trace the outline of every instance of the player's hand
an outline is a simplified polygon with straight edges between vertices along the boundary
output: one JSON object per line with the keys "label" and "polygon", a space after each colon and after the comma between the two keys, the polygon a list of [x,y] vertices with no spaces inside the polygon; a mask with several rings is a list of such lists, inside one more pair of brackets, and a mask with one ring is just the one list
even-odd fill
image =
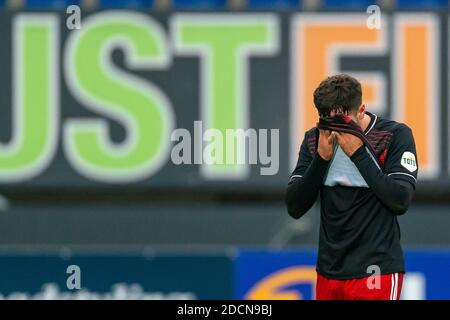
{"label": "player's hand", "polygon": [[332,156],[333,152],[333,145],[335,138],[335,134],[328,130],[325,130],[319,129],[319,134],[318,149],[317,151],[320,156],[321,157],[325,160],[330,160]]}
{"label": "player's hand", "polygon": [[363,143],[360,138],[359,138],[354,135],[346,133],[337,132],[333,132],[336,137],[337,141],[341,148],[348,157],[351,157],[363,144]]}

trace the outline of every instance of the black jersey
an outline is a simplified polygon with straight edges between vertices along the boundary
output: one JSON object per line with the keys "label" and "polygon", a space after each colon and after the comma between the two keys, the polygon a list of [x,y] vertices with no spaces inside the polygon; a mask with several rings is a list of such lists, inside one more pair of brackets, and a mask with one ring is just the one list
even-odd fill
{"label": "black jersey", "polygon": [[300,149],[298,163],[291,177],[287,195],[288,208],[291,214],[297,218],[305,213],[320,194],[321,217],[317,269],[318,273],[333,279],[352,279],[370,275],[373,270],[371,266],[376,265],[383,274],[404,272],[404,262],[402,249],[400,243],[400,230],[396,216],[404,213],[408,207],[412,192],[415,187],[418,170],[416,151],[412,130],[404,124],[380,118],[373,114],[368,113],[372,120],[364,132],[378,159],[363,146],[349,159],[336,144],[331,161],[325,161],[316,153],[319,133],[316,128],[307,131]]}

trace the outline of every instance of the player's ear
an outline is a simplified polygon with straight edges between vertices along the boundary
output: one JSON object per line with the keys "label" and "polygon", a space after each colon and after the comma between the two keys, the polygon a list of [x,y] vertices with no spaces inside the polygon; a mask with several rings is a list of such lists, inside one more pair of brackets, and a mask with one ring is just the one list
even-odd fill
{"label": "player's ear", "polygon": [[364,117],[365,112],[366,112],[365,108],[365,104],[361,104],[361,105],[358,109],[358,115],[357,115],[360,120],[362,120]]}

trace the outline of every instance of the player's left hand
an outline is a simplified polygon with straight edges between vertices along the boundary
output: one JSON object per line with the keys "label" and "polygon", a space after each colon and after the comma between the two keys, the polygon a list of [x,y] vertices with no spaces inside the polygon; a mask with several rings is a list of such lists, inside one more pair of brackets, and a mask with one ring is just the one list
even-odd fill
{"label": "player's left hand", "polygon": [[360,138],[356,137],[356,136],[351,134],[338,132],[334,132],[337,141],[341,148],[348,157],[351,157],[363,144],[363,143]]}

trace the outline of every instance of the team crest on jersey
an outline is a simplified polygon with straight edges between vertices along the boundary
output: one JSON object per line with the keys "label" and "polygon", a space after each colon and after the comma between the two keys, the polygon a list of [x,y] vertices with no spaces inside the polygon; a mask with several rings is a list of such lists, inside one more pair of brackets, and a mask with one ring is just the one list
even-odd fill
{"label": "team crest on jersey", "polygon": [[417,170],[417,165],[416,158],[414,154],[410,152],[404,152],[401,159],[401,165],[407,169],[408,171],[413,172]]}

